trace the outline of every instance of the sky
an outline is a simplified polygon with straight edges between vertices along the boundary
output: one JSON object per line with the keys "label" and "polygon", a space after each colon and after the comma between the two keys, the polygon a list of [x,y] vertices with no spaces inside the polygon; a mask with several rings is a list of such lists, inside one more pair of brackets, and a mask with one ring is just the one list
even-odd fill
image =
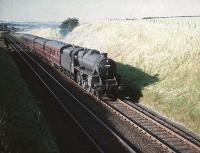
{"label": "sky", "polygon": [[196,15],[200,15],[200,0],[0,0],[0,20],[13,21],[44,21],[42,22],[51,21],[56,21],[60,22],[69,17],[75,17],[84,22],[84,21],[97,20],[109,18],[137,18],[153,16],[181,16]]}

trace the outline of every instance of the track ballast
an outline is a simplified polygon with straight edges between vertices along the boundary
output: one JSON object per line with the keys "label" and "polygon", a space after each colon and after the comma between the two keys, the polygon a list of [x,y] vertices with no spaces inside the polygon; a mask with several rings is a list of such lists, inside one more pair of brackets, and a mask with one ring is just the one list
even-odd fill
{"label": "track ballast", "polygon": [[[165,121],[157,116],[153,115],[143,107],[139,105],[134,104],[129,101],[117,99],[117,101],[103,101],[92,95],[91,96],[97,99],[97,101],[104,105],[107,108],[125,121],[128,122],[130,127],[132,126],[136,128],[154,142],[155,145],[162,147],[164,152],[200,152],[200,141],[186,132],[181,130],[180,129]],[[70,94],[72,98],[71,97],[70,102],[73,98],[77,104],[77,100],[80,106],[66,106],[68,107],[66,111],[69,113],[74,110],[75,115],[70,115],[73,117],[77,115],[77,108],[82,107],[83,111],[80,111],[80,113],[89,112],[94,115],[91,116],[97,116],[93,112],[86,108],[86,110],[83,105],[75,96],[71,95],[69,91],[64,88],[57,80],[53,79],[55,83],[49,83],[53,85],[51,87],[47,86],[51,90],[53,90],[52,93],[61,105],[62,107],[66,107],[62,101],[69,101],[69,99],[65,99],[60,100],[59,97],[64,97],[66,93]],[[95,145],[103,152],[106,152],[102,150],[99,144],[103,143],[102,146],[104,146],[106,139],[111,143],[114,139],[112,138],[108,139],[106,134],[106,137],[102,137],[102,133],[108,133],[104,131],[98,131],[95,129],[101,129],[99,123],[94,123],[98,126],[94,127],[93,128],[94,124],[89,121],[85,122],[86,118],[90,120],[90,117],[86,115],[83,119],[79,121],[76,119],[77,124],[83,124],[86,128],[86,129],[79,125],[85,132],[90,138],[93,143],[99,143]],[[120,150],[116,145],[112,144],[108,148],[112,148],[108,152],[116,152],[116,150],[121,151],[128,148],[129,151],[133,151],[129,145],[124,141],[104,123],[103,124],[104,128],[107,127],[106,129],[110,129],[110,133],[113,134],[115,139],[117,138],[121,143],[120,148],[123,150]],[[20,56],[24,56],[22,57],[25,58],[25,56],[29,56],[27,53],[23,52],[23,46],[19,46],[20,42],[16,43],[14,38],[10,38],[10,42],[14,48],[22,53]],[[59,84],[60,87],[56,87],[55,84]],[[52,80],[53,76],[49,75]],[[94,139],[99,139],[99,142]],[[126,147],[121,147],[123,144]],[[95,133],[101,133],[100,135]],[[114,145],[116,147],[110,147]],[[57,94],[58,90],[60,92]],[[94,134],[89,133],[94,132]],[[99,118],[98,120],[102,121]],[[109,146],[107,143],[106,146]],[[43,82],[45,81],[40,80]],[[42,70],[45,71],[47,70]],[[44,72],[47,73],[49,72]]]}

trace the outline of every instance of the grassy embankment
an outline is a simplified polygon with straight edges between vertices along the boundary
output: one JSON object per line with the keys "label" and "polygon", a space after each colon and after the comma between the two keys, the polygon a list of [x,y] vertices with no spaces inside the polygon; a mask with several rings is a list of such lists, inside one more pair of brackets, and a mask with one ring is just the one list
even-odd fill
{"label": "grassy embankment", "polygon": [[33,97],[29,91],[27,84],[23,80],[20,75],[17,67],[14,62],[11,58],[9,52],[4,48],[2,48],[2,42],[1,40],[0,49],[0,68],[1,72],[0,77],[0,152],[2,153],[6,152],[15,153],[50,153],[57,152],[57,147],[49,130],[42,115],[40,116],[40,120],[38,120],[36,115],[39,110]]}
{"label": "grassy embankment", "polygon": [[176,19],[161,19],[155,22],[150,20],[149,21],[117,22],[99,22],[91,24],[84,24],[74,29],[65,39],[66,42],[90,48],[94,48],[103,51],[108,52],[110,57],[119,62],[119,71],[122,74],[126,84],[136,92],[137,96],[141,96],[139,92],[142,92],[143,96],[140,100],[146,105],[158,111],[164,115],[182,124],[196,133],[200,134],[200,63],[200,18],[184,18]]}

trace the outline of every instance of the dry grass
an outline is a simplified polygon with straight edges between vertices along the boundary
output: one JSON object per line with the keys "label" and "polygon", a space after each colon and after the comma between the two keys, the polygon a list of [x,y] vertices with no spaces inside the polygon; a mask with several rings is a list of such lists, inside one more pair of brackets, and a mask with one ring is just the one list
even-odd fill
{"label": "dry grass", "polygon": [[[159,81],[141,86],[143,94],[142,100],[144,104],[158,111],[180,123],[197,133],[200,134],[200,81],[200,31],[200,18],[186,18],[179,21],[174,19],[162,19],[156,21],[156,22],[148,20],[148,21],[141,20],[130,22],[98,22],[90,24],[84,24],[74,29],[64,40],[66,42],[90,48],[94,48],[108,53],[111,58],[124,65],[128,64],[146,73],[139,77],[144,77],[147,73],[150,76],[158,76]],[[148,81],[149,76],[145,79],[139,78],[135,80],[134,76],[122,68],[121,71],[129,84],[134,87],[139,82],[144,84],[143,80]],[[63,39],[58,35],[51,35],[52,33],[46,35],[46,37],[58,39]]]}
{"label": "dry grass", "polygon": [[[159,82],[145,87],[143,91],[143,98],[144,104],[152,108],[161,112],[165,115],[173,119],[189,128],[200,135],[200,90],[200,47],[200,28],[190,29],[186,27],[179,28],[175,26],[170,28],[171,27],[164,24],[156,23],[153,24],[145,21],[141,21],[137,22],[127,23],[122,22],[116,23],[97,23],[84,25],[77,28],[65,39],[68,42],[91,48],[95,48],[109,53],[110,57],[121,63],[130,65],[137,68],[141,69],[146,73],[152,76],[158,74]],[[133,77],[124,71],[123,75],[128,78],[129,82]],[[131,85],[135,85],[134,80]]]}

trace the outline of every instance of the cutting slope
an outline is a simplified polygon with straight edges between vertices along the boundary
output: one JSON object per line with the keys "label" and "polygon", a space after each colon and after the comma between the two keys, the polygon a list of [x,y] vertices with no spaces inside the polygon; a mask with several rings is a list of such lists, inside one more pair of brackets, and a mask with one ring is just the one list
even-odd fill
{"label": "cutting slope", "polygon": [[[139,98],[143,93],[143,96],[140,100],[146,105],[175,120],[183,124],[194,131],[200,134],[200,81],[200,28],[200,19],[198,18],[194,21],[187,19],[176,22],[176,20],[164,19],[155,22],[152,20],[151,22],[142,20],[143,21],[121,22],[100,22],[89,24],[84,24],[74,29],[63,41],[74,44],[90,48],[94,48],[104,52],[108,52],[109,57],[113,59],[119,63],[119,70],[123,76],[125,82],[132,90],[132,94],[135,98]],[[61,37],[57,35],[56,39],[61,39]],[[53,36],[47,35],[51,38]]]}

